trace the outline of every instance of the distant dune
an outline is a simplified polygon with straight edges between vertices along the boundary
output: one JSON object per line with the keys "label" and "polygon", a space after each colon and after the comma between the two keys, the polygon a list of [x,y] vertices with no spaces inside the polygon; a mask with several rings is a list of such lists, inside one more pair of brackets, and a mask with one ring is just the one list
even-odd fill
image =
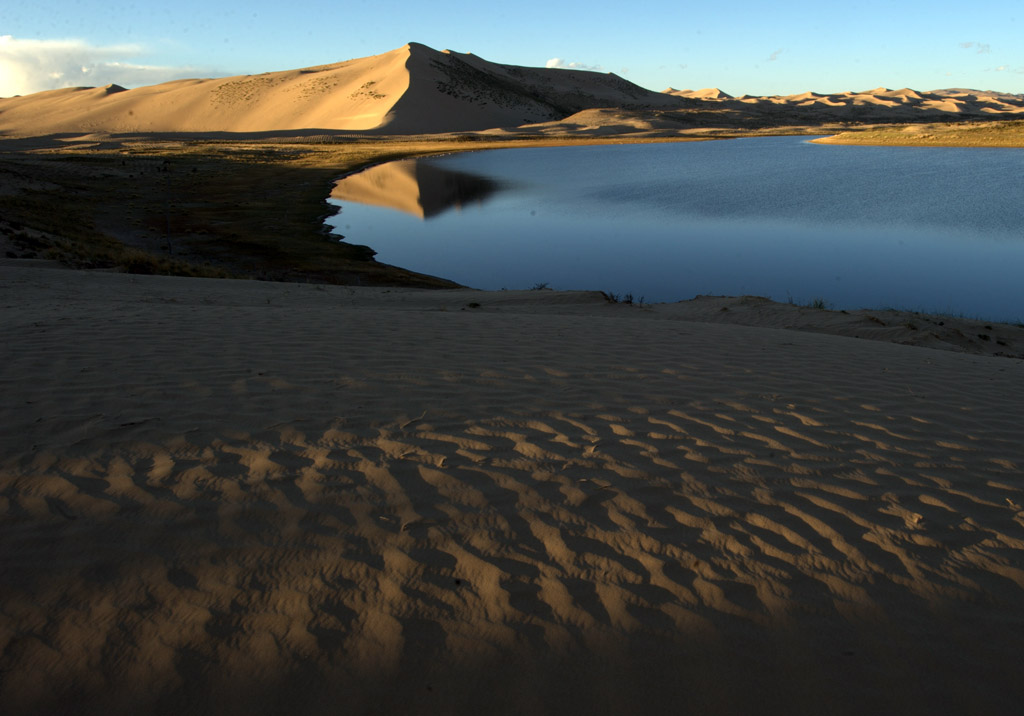
{"label": "distant dune", "polygon": [[21,137],[65,133],[251,133],[308,130],[367,132],[375,134],[421,134],[492,130],[596,134],[679,133],[710,127],[751,128],[839,123],[931,122],[946,119],[990,119],[1024,114],[1024,96],[964,89],[925,91],[878,88],[869,91],[763,97],[732,96],[719,89],[649,91],[613,74],[576,70],[520,67],[489,62],[474,55],[434,50],[416,42],[387,53],[318,67],[216,79],[191,79],[128,90],[115,84],[100,88],[69,88],[0,100],[0,136]]}
{"label": "distant dune", "polygon": [[732,96],[717,88],[707,88],[699,90],[679,90],[669,87],[663,93],[680,97],[703,99],[732,99]]}
{"label": "distant dune", "polygon": [[868,122],[939,121],[952,118],[965,119],[987,119],[1024,113],[1024,95],[1019,95],[971,90],[936,90],[921,92],[906,88],[894,90],[881,87],[872,90],[826,94],[810,92],[784,96],[759,97],[743,96],[730,101],[727,95],[722,99],[706,94],[702,99],[729,106],[739,103],[755,107],[772,106],[783,109],[788,117],[810,122],[831,120]]}

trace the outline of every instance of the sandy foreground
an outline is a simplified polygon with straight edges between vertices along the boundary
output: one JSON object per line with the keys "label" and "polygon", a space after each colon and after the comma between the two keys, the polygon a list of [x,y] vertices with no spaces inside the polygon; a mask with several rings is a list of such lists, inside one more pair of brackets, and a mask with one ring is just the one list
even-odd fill
{"label": "sandy foreground", "polygon": [[697,322],[680,309],[609,304],[595,293],[415,291],[76,272],[7,261],[0,273],[0,713],[100,713],[217,714],[623,714],[628,713],[1019,714],[1024,663],[1024,361],[769,327]]}

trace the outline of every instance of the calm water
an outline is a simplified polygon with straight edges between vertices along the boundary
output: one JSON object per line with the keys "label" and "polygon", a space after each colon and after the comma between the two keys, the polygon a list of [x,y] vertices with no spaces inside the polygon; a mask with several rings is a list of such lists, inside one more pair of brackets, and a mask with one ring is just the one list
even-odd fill
{"label": "calm water", "polygon": [[528,288],[543,282],[557,289],[593,289],[644,297],[649,303],[682,300],[698,294],[752,294],[804,303],[820,298],[838,308],[892,307],[961,313],[1008,321],[1024,321],[1024,150],[990,149],[848,147],[810,144],[805,138],[779,137],[692,143],[497,150],[386,165],[342,181],[331,199],[342,208],[329,222],[348,241],[374,247],[378,260],[485,289]]}

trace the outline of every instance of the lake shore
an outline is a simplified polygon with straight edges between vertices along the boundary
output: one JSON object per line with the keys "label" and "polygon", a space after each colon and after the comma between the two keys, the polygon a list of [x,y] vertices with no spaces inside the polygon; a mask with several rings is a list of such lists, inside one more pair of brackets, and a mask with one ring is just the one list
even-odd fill
{"label": "lake shore", "polygon": [[811,141],[816,143],[872,146],[1024,148],[1024,122],[1017,120],[1002,120],[991,122],[972,122],[929,124],[889,125],[862,128],[856,131],[846,131]]}
{"label": "lake shore", "polygon": [[[3,389],[0,479],[2,574],[0,710],[9,713],[424,713],[559,713],[700,710],[716,713],[931,713],[950,708],[989,714],[1015,714],[1024,693],[1016,663],[1024,622],[1024,491],[1021,487],[1024,361],[963,351],[951,341],[976,330],[976,350],[1021,349],[1021,329],[930,317],[867,315],[714,297],[651,307],[610,303],[600,293],[436,291],[131,275],[9,260],[0,265]],[[897,343],[910,334],[928,335],[950,351]]]}
{"label": "lake shore", "polygon": [[[210,136],[91,135],[0,140],[0,174],[6,188],[0,195],[0,248],[8,258],[48,258],[79,268],[116,268],[134,273],[218,277],[256,277],[269,280],[325,282],[339,284],[452,288],[453,282],[373,261],[373,248],[330,239],[323,222],[335,209],[326,203],[336,178],[388,160],[495,148],[565,146],[676,141],[691,141],[695,138],[492,137],[452,135],[390,138],[344,135],[315,137],[255,134],[225,138]],[[60,197],[61,211],[53,211],[54,197]]]}
{"label": "lake shore", "polygon": [[[341,176],[388,160],[483,149],[672,142],[761,136],[831,134],[823,141],[842,143],[912,144],[927,135],[943,136],[947,146],[977,146],[996,137],[1005,146],[1024,146],[1024,122],[1004,122],[930,131],[936,125],[915,125],[840,133],[841,125],[774,127],[757,130],[705,128],[684,132],[643,131],[626,133],[531,135],[471,133],[409,137],[379,137],[344,134],[136,135],[89,134],[0,140],[0,174],[6,189],[0,193],[0,250],[7,258],[51,258],[79,268],[116,268],[136,273],[221,277],[232,276],[359,285],[453,287],[453,282],[376,262],[372,248],[328,240],[323,221],[334,209],[326,204],[334,181]],[[61,211],[53,211],[54,197],[60,197]]]}

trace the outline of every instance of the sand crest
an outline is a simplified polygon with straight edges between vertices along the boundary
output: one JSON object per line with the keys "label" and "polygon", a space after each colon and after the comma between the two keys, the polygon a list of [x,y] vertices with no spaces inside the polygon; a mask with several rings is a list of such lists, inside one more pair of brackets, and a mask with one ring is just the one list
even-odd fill
{"label": "sand crest", "polygon": [[1017,713],[1022,695],[1019,648],[1024,629],[1023,362],[776,328],[694,322],[661,307],[612,306],[597,293],[409,291],[60,271],[9,262],[0,267],[0,417],[0,711],[7,713],[450,713]]}
{"label": "sand crest", "polygon": [[735,98],[719,89],[649,91],[612,73],[550,68],[522,67],[491,62],[473,54],[438,50],[413,42],[386,53],[314,67],[232,77],[182,80],[128,90],[116,85],[99,88],[67,88],[0,100],[0,138],[58,135],[183,133],[210,136],[303,131],[315,137],[351,132],[393,135],[496,131],[565,135],[597,135],[618,134],[675,136],[705,129],[828,126],[849,123],[933,122],[951,119],[984,120],[1019,117],[1024,111],[1024,95],[955,89],[920,92],[906,88],[820,94],[812,92],[783,96]]}
{"label": "sand crest", "polygon": [[109,88],[72,88],[42,92],[22,97],[0,99],[0,133],[12,136],[35,136],[53,133],[242,133],[299,130],[371,131],[386,134],[416,134],[487,129],[555,119],[587,108],[621,106],[673,108],[679,105],[676,99],[635,85],[615,75],[585,71],[516,67],[489,62],[471,54],[438,51],[418,43],[410,43],[387,53],[315,67],[225,78],[184,80],[113,92]]}

